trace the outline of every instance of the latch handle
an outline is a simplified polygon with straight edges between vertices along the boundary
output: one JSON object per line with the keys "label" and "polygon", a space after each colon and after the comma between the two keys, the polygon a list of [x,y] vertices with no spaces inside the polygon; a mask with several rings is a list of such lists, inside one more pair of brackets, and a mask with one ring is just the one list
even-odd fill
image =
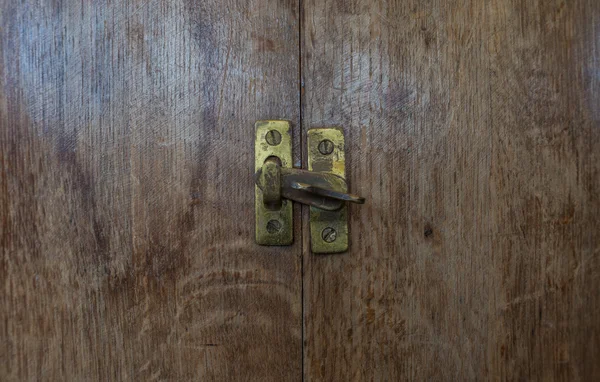
{"label": "latch handle", "polygon": [[357,195],[340,192],[333,190],[326,189],[315,186],[309,184],[297,182],[293,182],[291,186],[295,189],[314,193],[320,195],[339,200],[351,202],[359,204],[364,204],[365,198]]}
{"label": "latch handle", "polygon": [[345,201],[363,204],[365,199],[359,196],[346,193],[347,183],[342,177],[326,172],[316,172],[293,168],[282,168],[275,158],[267,158],[262,167],[255,175],[255,181],[257,185],[263,192],[263,201],[266,208],[272,210],[278,210],[281,205],[281,197],[328,211],[335,211],[340,209]]}

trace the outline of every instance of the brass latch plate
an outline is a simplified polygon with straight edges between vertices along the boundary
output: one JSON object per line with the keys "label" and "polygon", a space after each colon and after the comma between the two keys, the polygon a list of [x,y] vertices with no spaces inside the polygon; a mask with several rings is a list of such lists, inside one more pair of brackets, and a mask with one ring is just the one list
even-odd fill
{"label": "brass latch plate", "polygon": [[[274,210],[268,209],[264,202],[262,189],[255,185],[255,226],[256,242],[261,245],[290,245],[293,241],[293,215],[292,202],[286,199],[282,199],[280,207]],[[273,157],[277,158],[282,168],[292,168],[292,149],[291,126],[290,122],[281,120],[271,120],[267,121],[257,121],[255,125],[256,132],[255,141],[255,173],[261,169],[267,158]]]}
{"label": "brass latch plate", "polygon": [[[348,207],[344,204],[339,210],[329,211],[310,206],[310,220],[311,248],[313,253],[321,254],[345,252],[348,248],[348,230],[347,215]],[[334,174],[345,179],[345,143],[343,131],[339,128],[316,128],[308,130],[308,170],[316,172],[326,172]],[[343,189],[338,191],[347,192],[345,183]]]}
{"label": "brass latch plate", "polygon": [[365,199],[357,195],[349,194],[345,174],[345,143],[343,131],[339,128],[315,128],[307,131],[308,170],[293,168],[292,157],[291,125],[289,121],[269,120],[256,122],[255,153],[255,182],[256,242],[262,245],[290,245],[293,241],[293,217],[292,200],[310,206],[310,223],[311,249],[313,253],[322,254],[345,252],[348,248],[348,208],[345,202],[364,203]]}

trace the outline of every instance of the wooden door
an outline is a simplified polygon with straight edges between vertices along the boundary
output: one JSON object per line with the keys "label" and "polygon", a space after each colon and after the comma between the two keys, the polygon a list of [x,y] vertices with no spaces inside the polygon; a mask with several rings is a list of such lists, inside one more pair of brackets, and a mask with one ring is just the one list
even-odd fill
{"label": "wooden door", "polygon": [[[0,308],[0,380],[235,380],[274,381],[527,380],[600,380],[600,115],[599,38],[600,3],[594,0],[474,1],[314,0],[134,1],[63,1],[1,2],[0,15],[0,240],[2,250]],[[295,243],[288,247],[259,247],[254,242],[254,121],[281,118],[293,122],[295,166],[306,166],[306,132],[310,127],[341,126],[346,134],[347,172],[351,190],[368,198],[364,206],[350,206],[350,250],[342,255],[311,255],[307,207],[295,206]]]}
{"label": "wooden door", "polygon": [[347,148],[346,162],[352,190],[369,198],[364,206],[350,208],[351,250],[340,256],[310,256],[304,237],[304,370],[308,380],[338,381],[465,380],[600,380],[600,76],[600,2],[592,0],[560,1],[531,1],[509,0],[478,1],[368,0],[334,1],[304,0],[302,32],[302,127],[336,124],[345,127]]}
{"label": "wooden door", "polygon": [[254,120],[284,117],[298,123],[299,111],[298,3],[267,0],[195,1],[149,1],[37,1],[30,4],[4,0],[1,7],[0,138],[2,277],[0,371],[1,380],[299,380],[301,375],[301,240],[291,247],[271,248],[254,245],[253,193]]}

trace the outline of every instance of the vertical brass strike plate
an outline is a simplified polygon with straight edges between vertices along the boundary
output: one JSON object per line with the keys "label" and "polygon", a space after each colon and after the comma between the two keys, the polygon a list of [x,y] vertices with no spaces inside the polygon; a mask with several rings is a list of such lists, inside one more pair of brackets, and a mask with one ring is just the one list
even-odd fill
{"label": "vertical brass strike plate", "polygon": [[[313,253],[321,254],[345,252],[348,248],[348,207],[344,204],[340,209],[333,211],[328,211],[314,207],[310,207],[310,220],[311,248]],[[308,130],[308,170],[316,172],[328,172],[339,176],[345,179],[345,141],[343,131],[339,128],[316,128]],[[344,189],[339,191],[347,193],[347,188],[344,184]]]}
{"label": "vertical brass strike plate", "polygon": [[[275,210],[268,209],[263,201],[263,191],[255,184],[255,218],[256,242],[261,245],[290,245],[293,241],[293,215],[292,202],[286,199],[282,200],[279,208]],[[278,158],[281,168],[292,168],[292,149],[291,126],[290,122],[282,120],[271,120],[267,121],[257,121],[255,125],[256,134],[255,139],[255,172],[259,171],[267,158],[274,157]]]}

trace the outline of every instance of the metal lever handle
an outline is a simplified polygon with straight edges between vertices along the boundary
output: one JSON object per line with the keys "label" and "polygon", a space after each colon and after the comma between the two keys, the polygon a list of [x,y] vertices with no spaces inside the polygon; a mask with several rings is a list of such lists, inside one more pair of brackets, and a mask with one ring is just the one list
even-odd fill
{"label": "metal lever handle", "polygon": [[324,210],[333,211],[340,209],[345,201],[362,204],[365,202],[365,198],[355,195],[346,193],[347,185],[345,179],[334,174],[323,172],[315,172],[292,168],[282,168],[276,160],[267,159],[260,170],[255,175],[255,182],[263,192],[263,202],[268,209],[276,210],[280,208],[282,198],[291,200],[319,208]]}
{"label": "metal lever handle", "polygon": [[295,189],[315,193],[315,194],[343,201],[353,202],[359,204],[364,204],[365,198],[357,195],[345,193],[333,190],[317,187],[309,184],[297,182],[294,182],[290,185]]}

